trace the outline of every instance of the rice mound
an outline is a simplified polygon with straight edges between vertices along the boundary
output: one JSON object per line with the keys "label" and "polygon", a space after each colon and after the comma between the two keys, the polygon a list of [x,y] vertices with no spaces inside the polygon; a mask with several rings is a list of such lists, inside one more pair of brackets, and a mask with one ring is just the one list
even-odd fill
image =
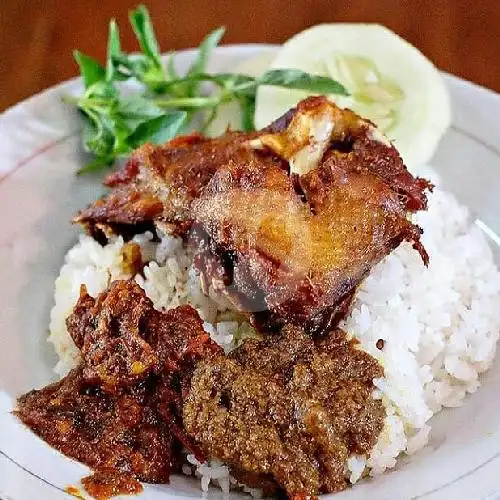
{"label": "rice mound", "polygon": [[[394,467],[401,453],[412,454],[427,445],[431,425],[430,418],[443,408],[460,406],[466,395],[480,387],[479,375],[491,366],[500,332],[500,276],[484,234],[471,221],[467,210],[450,194],[437,187],[430,197],[428,211],[416,215],[414,221],[424,229],[423,242],[430,256],[430,266],[425,269],[418,254],[407,244],[403,244],[374,268],[358,291],[351,313],[341,326],[360,341],[360,347],[379,360],[385,371],[385,377],[375,380],[376,390],[373,397],[382,399],[387,411],[384,429],[370,456],[351,456],[346,463],[352,484],[368,474],[374,476]],[[256,332],[241,314],[231,310],[229,303],[211,290],[208,297],[203,294],[189,254],[179,239],[165,235],[159,243],[152,243],[152,234],[146,233],[133,239],[140,245],[143,259],[150,262],[135,279],[159,310],[188,303],[197,309],[211,338],[229,352],[247,338],[257,336]],[[65,320],[77,300],[81,282],[86,284],[90,295],[95,297],[115,279],[130,278],[123,266],[123,241],[120,237],[103,247],[87,236],[81,236],[79,241],[68,253],[55,285],[55,304],[51,312],[50,338],[60,359],[54,370],[61,376],[78,362],[78,352],[66,329]],[[201,478],[202,491],[206,491],[212,480],[227,494],[231,485],[240,486],[229,474],[228,467],[214,459],[202,465],[188,455],[184,473]],[[243,488],[254,496],[259,496],[259,490]]]}

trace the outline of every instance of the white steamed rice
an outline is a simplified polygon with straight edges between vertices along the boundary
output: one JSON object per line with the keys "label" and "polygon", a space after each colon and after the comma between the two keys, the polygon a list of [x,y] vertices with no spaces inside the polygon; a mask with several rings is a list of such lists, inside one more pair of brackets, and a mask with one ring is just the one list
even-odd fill
{"label": "white steamed rice", "polygon": [[[375,267],[358,292],[352,312],[342,326],[359,340],[362,348],[378,359],[385,369],[385,377],[375,381],[375,397],[383,399],[387,412],[384,429],[370,456],[351,456],[347,464],[352,484],[366,474],[377,475],[394,466],[401,453],[412,454],[426,445],[431,427],[430,418],[444,407],[460,406],[467,394],[476,391],[480,384],[478,377],[492,362],[500,330],[500,275],[485,237],[478,228],[470,222],[467,210],[446,192],[437,188],[430,198],[428,211],[417,214],[416,221],[424,230],[423,242],[430,256],[430,267],[425,270],[418,253],[405,243]],[[147,233],[134,238],[140,245],[144,260],[153,260],[144,268],[144,275],[135,278],[159,310],[190,303],[198,310],[211,337],[228,352],[256,332],[240,315],[230,310],[228,303],[211,290],[208,298],[202,293],[198,276],[191,265],[191,260],[180,240],[165,235],[159,244],[151,243],[151,235]],[[77,300],[80,284],[85,283],[92,297],[104,290],[112,280],[132,277],[123,270],[123,241],[120,237],[103,248],[88,236],[81,236],[79,241],[68,253],[55,286],[55,304],[51,312],[50,338],[59,356],[56,372],[63,376],[78,360],[78,353],[65,327],[65,319]],[[226,493],[234,482],[226,466],[215,460],[200,465],[192,456],[187,456],[193,467],[185,466],[185,473],[199,476],[204,492],[212,481]],[[375,346],[379,338],[385,342],[382,351]],[[257,497],[259,491],[246,489]]]}

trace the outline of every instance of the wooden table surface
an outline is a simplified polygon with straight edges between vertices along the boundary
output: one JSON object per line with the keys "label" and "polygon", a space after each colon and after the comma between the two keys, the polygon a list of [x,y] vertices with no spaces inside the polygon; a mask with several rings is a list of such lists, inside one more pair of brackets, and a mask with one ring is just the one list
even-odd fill
{"label": "wooden table surface", "polygon": [[[416,0],[412,1],[368,0],[315,0],[290,2],[277,0],[149,0],[147,4],[152,14],[162,51],[196,46],[207,32],[217,26],[224,25],[228,28],[224,43],[253,42],[281,43],[296,32],[314,24],[333,21],[376,22],[384,24],[414,44],[440,68],[491,88],[500,92],[500,0]],[[138,2],[126,0],[0,0],[0,110],[47,87],[77,74],[77,69],[72,57],[72,49],[77,48],[102,60],[105,54],[108,20],[114,16],[121,26],[123,45],[126,50],[133,50],[135,46],[134,38],[127,20],[127,11]]]}

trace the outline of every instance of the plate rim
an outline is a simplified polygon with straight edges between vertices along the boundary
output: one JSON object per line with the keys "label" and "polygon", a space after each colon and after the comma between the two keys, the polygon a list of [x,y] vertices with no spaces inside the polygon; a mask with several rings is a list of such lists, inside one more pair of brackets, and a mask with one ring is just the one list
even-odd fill
{"label": "plate rim", "polygon": [[[0,114],[0,123],[8,120],[10,115],[36,100],[65,88],[68,88],[81,82],[81,78],[77,76],[51,86],[9,107]],[[466,87],[471,89],[475,93],[479,92],[488,97],[496,100],[500,99],[500,94],[492,90],[473,82],[469,81],[446,72],[442,72],[447,82],[452,86]],[[214,55],[216,58],[218,53],[234,51],[237,52],[244,51],[248,51],[252,49],[277,50],[280,45],[268,44],[250,43],[252,44],[234,44],[224,45],[216,48]],[[464,477],[474,473],[480,468],[485,466],[494,461],[500,463],[500,453],[490,458],[483,464],[466,474],[458,477],[453,481],[443,485],[419,496],[412,498],[427,498],[446,489],[455,483],[461,481]],[[0,173],[0,183],[7,181],[8,177],[17,169],[28,163],[35,157],[32,150],[25,158],[9,166]],[[487,143],[476,137],[472,137],[483,145],[493,150],[496,154],[500,156],[500,150],[496,147]],[[177,54],[187,54],[195,52],[198,49],[192,48],[176,51]],[[50,143],[56,145],[70,136],[66,135]],[[42,154],[47,151],[47,147],[41,147],[38,153]],[[53,485],[49,482],[53,487],[66,496],[67,494],[62,491],[58,486]],[[25,470],[26,473],[36,477],[36,474]],[[0,493],[4,494],[1,482],[0,483]],[[44,478],[38,478],[41,481],[48,483]],[[14,463],[17,463],[8,456],[6,457]],[[0,460],[0,470],[2,470],[2,460]],[[21,465],[16,464],[19,468],[24,469]],[[463,133],[464,131],[459,128],[457,129]],[[7,497],[10,494],[6,492]],[[500,487],[500,479],[498,482]]]}

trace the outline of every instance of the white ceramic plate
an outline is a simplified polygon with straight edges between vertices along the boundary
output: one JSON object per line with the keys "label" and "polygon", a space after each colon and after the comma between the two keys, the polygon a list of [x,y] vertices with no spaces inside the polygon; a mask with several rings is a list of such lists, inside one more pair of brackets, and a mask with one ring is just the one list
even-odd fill
{"label": "white ceramic plate", "polygon": [[[61,95],[81,92],[80,81],[72,80],[42,93],[10,109],[0,117],[0,470],[0,498],[16,500],[69,498],[63,490],[87,473],[87,468],[57,453],[17,422],[10,413],[16,397],[34,387],[40,387],[54,379],[51,369],[55,362],[55,355],[46,341],[49,311],[52,305],[53,285],[65,253],[76,242],[77,230],[68,223],[72,215],[102,192],[97,178],[75,177],[74,172],[86,160],[80,146],[81,122],[75,110],[61,102]],[[500,356],[483,379],[483,386],[458,409],[443,411],[433,422],[430,446],[394,471],[335,496],[335,500],[358,499],[382,500],[430,499],[450,499],[463,500],[500,498]],[[452,97],[454,117],[453,125],[442,142],[433,163],[441,175],[444,187],[453,192],[492,231],[500,234],[500,142],[500,96],[451,76],[446,76]],[[200,494],[197,481],[173,476],[171,485],[147,485],[140,499],[198,498]],[[260,45],[220,47],[213,57],[211,70],[229,70],[244,59],[276,48]],[[177,61],[181,69],[193,58],[193,50],[179,53]],[[220,493],[214,490],[209,496],[220,497]],[[498,264],[500,254],[495,250]]]}

